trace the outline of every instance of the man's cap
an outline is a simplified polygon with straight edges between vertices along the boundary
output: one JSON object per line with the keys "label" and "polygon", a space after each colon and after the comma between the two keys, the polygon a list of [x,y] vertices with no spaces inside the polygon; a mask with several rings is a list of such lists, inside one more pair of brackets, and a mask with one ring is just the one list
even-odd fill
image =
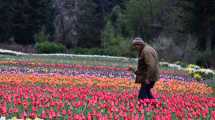
{"label": "man's cap", "polygon": [[133,45],[136,44],[144,44],[144,42],[142,38],[140,37],[135,37],[137,38],[133,39],[132,43]]}

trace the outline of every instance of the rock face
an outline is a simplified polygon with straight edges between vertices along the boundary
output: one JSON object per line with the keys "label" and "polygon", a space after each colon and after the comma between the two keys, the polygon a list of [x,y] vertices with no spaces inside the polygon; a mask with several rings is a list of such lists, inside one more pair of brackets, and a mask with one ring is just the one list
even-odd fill
{"label": "rock face", "polygon": [[81,11],[80,12],[80,7],[81,1],[79,0],[55,0],[54,5],[54,6],[56,10],[56,15],[54,23],[55,24],[56,34],[55,39],[60,42],[62,42],[65,44],[70,45],[66,47],[76,47],[78,43],[78,23],[78,18]]}
{"label": "rock face", "polygon": [[[55,23],[54,21],[56,31],[55,32],[56,34],[55,39],[64,44],[69,48],[74,47],[81,47],[92,47],[99,46],[101,41],[100,37],[102,29],[104,24],[103,20],[104,16],[100,4],[93,0],[54,0],[54,5],[56,12]],[[89,42],[85,42],[87,41],[91,41],[91,43]]]}

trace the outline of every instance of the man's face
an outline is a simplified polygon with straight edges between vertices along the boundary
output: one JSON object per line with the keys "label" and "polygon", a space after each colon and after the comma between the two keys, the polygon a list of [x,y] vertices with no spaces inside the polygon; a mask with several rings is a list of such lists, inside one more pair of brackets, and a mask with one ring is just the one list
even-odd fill
{"label": "man's face", "polygon": [[136,47],[137,50],[141,50],[143,48],[143,44],[135,44],[133,45],[135,49]]}

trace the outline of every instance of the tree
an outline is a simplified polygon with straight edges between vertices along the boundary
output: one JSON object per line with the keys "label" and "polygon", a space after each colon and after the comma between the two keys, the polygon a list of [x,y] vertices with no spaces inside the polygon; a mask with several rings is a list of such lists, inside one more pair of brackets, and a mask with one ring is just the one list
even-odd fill
{"label": "tree", "polygon": [[79,40],[78,45],[81,47],[87,48],[88,47],[96,47],[101,46],[101,30],[103,26],[103,18],[102,14],[101,14],[97,11],[98,7],[98,5],[94,2],[96,1],[90,0],[82,0],[82,3],[80,7],[80,11],[81,13],[79,17],[78,18],[79,23],[80,23],[78,27]]}
{"label": "tree", "polygon": [[56,13],[56,18],[54,21],[55,27],[56,29],[55,34],[55,40],[64,44],[67,48],[76,47],[77,47],[78,43],[78,31],[77,29],[79,24],[78,19],[80,12],[79,7],[81,3],[79,0],[55,0],[54,5],[57,12]]}
{"label": "tree", "polygon": [[3,42],[7,41],[11,36],[12,35],[11,31],[12,33],[12,23],[13,23],[12,19],[13,13],[11,12],[12,8],[11,4],[12,2],[12,0],[6,0],[8,1],[0,0],[0,14],[1,12],[0,17],[0,41]]}
{"label": "tree", "polygon": [[102,36],[101,35],[107,21],[106,18],[110,13],[115,5],[122,4],[120,3],[124,0],[81,0],[83,1],[77,0],[56,0],[55,3],[55,7],[57,10],[57,15],[55,20],[56,32],[56,39],[61,42],[69,48],[82,47],[100,47],[101,45],[101,40]]}
{"label": "tree", "polygon": [[184,31],[187,31],[192,34],[198,37],[198,46],[197,44],[198,49],[203,51],[206,50],[211,51],[214,46],[214,42],[213,42],[215,30],[214,28],[215,26],[214,24],[215,20],[215,12],[214,14],[215,8],[215,1],[211,0],[192,0],[194,1],[186,0],[182,0],[178,2],[179,7],[181,7],[183,11],[183,13],[181,16],[181,20],[183,21]]}
{"label": "tree", "polygon": [[152,29],[151,25],[156,23],[156,24],[160,22],[161,14],[162,7],[165,5],[166,1],[164,0],[130,0],[126,3],[126,7],[124,11],[123,12],[123,19],[122,19],[128,33],[127,35],[130,36],[134,37],[135,36],[140,36],[146,38],[147,40],[152,39]]}
{"label": "tree", "polygon": [[46,32],[52,32],[53,34],[53,23],[54,11],[52,5],[52,0],[24,0],[8,0],[6,1],[1,1],[0,9],[1,13],[0,18],[1,18],[0,23],[1,24],[3,25],[0,27],[0,32],[2,33],[6,33],[6,34],[2,36],[6,39],[11,38],[9,37],[14,37],[15,41],[16,42],[22,44],[30,44],[34,43],[34,35],[40,31],[43,26],[45,26],[48,31]]}

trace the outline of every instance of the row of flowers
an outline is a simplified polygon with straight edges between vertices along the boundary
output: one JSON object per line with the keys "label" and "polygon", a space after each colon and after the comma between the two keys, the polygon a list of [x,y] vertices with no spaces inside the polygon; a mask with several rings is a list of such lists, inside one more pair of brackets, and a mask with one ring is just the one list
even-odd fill
{"label": "row of flowers", "polygon": [[[120,68],[104,66],[87,66],[75,64],[74,65],[68,64],[52,64],[32,62],[20,61],[0,61],[0,68],[1,68],[0,72],[14,72],[21,73],[19,72],[26,73],[56,73],[70,75],[94,75],[100,77],[104,77],[102,76],[109,77],[131,78],[130,79],[134,78],[134,76],[129,70],[128,72],[128,68]],[[184,71],[178,70],[161,70],[160,73],[162,78],[177,78],[177,77],[182,80],[192,80],[192,79],[188,73]]]}
{"label": "row of flowers", "polygon": [[103,77],[85,76],[87,75],[81,76],[67,76],[55,74],[50,75],[44,74],[1,74],[0,77],[0,82],[2,83],[18,85],[29,85],[36,84],[38,85],[42,84],[53,85],[74,86],[88,86],[92,87],[117,89],[122,88],[138,88],[139,86],[140,85],[136,84],[130,80],[129,80],[125,78],[111,78]]}
{"label": "row of flowers", "polygon": [[199,66],[194,64],[190,64],[185,67],[180,66],[182,65],[167,63],[169,62],[161,62],[160,65],[163,66],[167,66],[171,68],[174,68],[178,70],[185,70],[190,72],[194,71],[195,72],[202,72],[206,74],[215,74],[215,72],[213,70],[209,69],[202,68]]}
{"label": "row of flowers", "polygon": [[198,80],[200,80],[204,78],[209,79],[215,79],[215,72],[213,70],[209,69],[201,68],[200,66],[192,64],[188,65],[185,69],[185,71],[186,71],[192,76]]}
{"label": "row of flowers", "polygon": [[[38,85],[43,84],[54,85],[75,86],[80,86],[95,87],[105,89],[114,89],[118,90],[123,89],[133,89],[138,88],[141,86],[139,84],[135,84],[134,81],[129,80],[125,78],[106,78],[87,76],[72,76],[54,75],[56,74],[50,75],[46,75],[36,74],[32,75],[22,74],[1,74],[0,77],[0,82],[3,83],[10,84],[14,84],[18,86],[21,85],[26,85],[36,84]],[[173,94],[180,94],[178,93],[185,94],[192,94],[209,95],[213,93],[213,91],[211,87],[209,87],[205,84],[194,82],[186,82],[174,80],[169,80],[161,79],[156,83],[155,88],[154,86],[155,91],[172,93]]]}
{"label": "row of flowers", "polygon": [[182,65],[167,63],[169,62],[161,62],[161,64],[160,62],[161,66],[167,66],[167,67],[182,71],[184,71],[188,73],[197,80],[200,80],[204,78],[205,79],[215,79],[215,73],[214,71],[210,69],[202,68],[199,66],[194,64],[190,64],[185,67],[180,66]]}
{"label": "row of flowers", "polygon": [[[31,57],[37,57],[38,59],[36,61],[41,57],[43,58],[44,56],[48,58],[49,57],[56,57],[55,59],[59,59],[57,57],[63,57],[68,58],[68,56],[71,60],[74,59],[87,59],[89,58],[94,60],[94,61],[102,59],[103,60],[110,60],[114,63],[115,61],[124,62],[128,64],[131,63],[135,63],[136,65],[137,59],[133,58],[117,57],[106,56],[88,55],[76,55],[58,54],[49,55],[43,54],[45,55],[34,55]],[[178,70],[183,70],[187,72],[192,73],[191,75],[196,78],[199,79],[203,78],[201,77],[207,77],[205,78],[210,79],[213,78],[209,76],[215,76],[215,72],[213,70],[209,69],[202,68],[196,65],[192,64],[191,64],[186,67],[185,67],[179,64],[181,63],[179,62],[175,64],[170,63],[166,62],[160,62],[161,67],[162,66],[166,66],[170,68],[172,68]],[[56,64],[56,66],[51,65],[47,67],[62,67],[62,65],[60,64]],[[15,62],[18,62],[18,64],[20,64],[25,61],[21,61],[19,62],[17,61],[12,61],[12,65]],[[3,63],[8,63],[8,61],[1,61],[0,64]],[[88,69],[98,69],[96,68],[94,68],[87,66]],[[116,70],[124,70],[127,68],[123,69],[125,68],[120,69],[122,68]],[[30,63],[30,65],[34,66],[34,63]],[[66,66],[64,67],[68,67],[70,68],[71,66],[64,65]],[[72,67],[74,67],[77,65],[73,66],[72,64]],[[108,68],[111,69],[112,69],[112,67]],[[52,58],[49,59],[52,60]],[[79,68],[79,67],[80,66],[76,67]],[[22,57],[24,57],[23,55]],[[41,62],[40,64],[42,64]],[[97,67],[99,68],[101,67]],[[10,65],[10,62],[9,63]]]}
{"label": "row of flowers", "polygon": [[[121,71],[126,71],[129,69],[127,68],[122,68],[106,66],[90,66],[75,64],[52,64],[35,62],[25,61],[0,61],[0,65],[24,65],[32,67],[44,67],[61,68],[71,68],[76,69],[93,70],[104,70]],[[175,70],[182,72],[181,70],[182,70],[186,71],[190,73],[195,72],[197,72],[208,75],[215,75],[215,72],[213,70],[209,69],[200,68],[199,66],[192,64],[189,65],[185,68],[184,68],[179,65],[175,64],[171,64],[167,62],[161,62],[160,65],[163,66],[167,66],[171,68],[176,68]]]}
{"label": "row of flowers", "polygon": [[[56,74],[70,76],[93,76],[100,77],[119,78],[124,78],[133,79],[136,77],[129,71],[122,71],[104,70],[87,70],[81,69],[81,70],[65,68],[60,69],[58,68],[39,67],[31,67],[23,65],[21,66],[14,66],[0,65],[0,73],[3,74],[51,74],[49,75]],[[160,76],[161,78],[170,79],[175,79],[185,81],[192,81],[193,79],[193,78],[189,76],[186,72],[182,71],[174,70],[164,70],[160,71]]]}
{"label": "row of flowers", "polygon": [[27,74],[57,74],[71,76],[78,76],[82,75],[91,76],[103,77],[116,78],[126,78],[133,79],[134,76],[128,71],[121,71],[105,70],[88,70],[80,69],[82,70],[67,68],[61,68],[63,69],[58,68],[40,67],[33,67],[22,65],[24,66],[14,66],[0,65],[0,73],[3,74],[7,73],[10,74],[22,74],[20,73]]}

